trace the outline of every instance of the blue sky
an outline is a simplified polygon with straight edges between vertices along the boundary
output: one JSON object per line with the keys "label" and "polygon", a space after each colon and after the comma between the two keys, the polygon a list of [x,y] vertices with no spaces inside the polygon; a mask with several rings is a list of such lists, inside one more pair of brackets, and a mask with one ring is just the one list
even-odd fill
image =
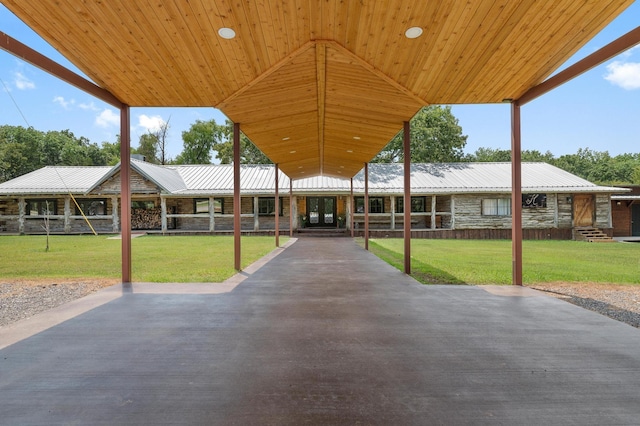
{"label": "blue sky", "polygon": [[[627,152],[640,153],[640,46],[594,69],[548,94],[522,107],[522,148],[549,151],[557,156],[575,153],[580,147],[599,151],[608,151],[613,155]],[[97,143],[105,141],[113,142],[119,130],[119,112],[114,108],[3,51],[0,51],[0,124],[31,126],[42,131],[70,129],[76,136],[84,136]],[[451,108],[468,138],[465,151],[471,153],[480,147],[510,149],[510,106],[503,104],[492,105],[456,105]],[[181,133],[197,120],[215,119],[219,123],[224,122],[224,114],[212,108],[131,108],[132,146],[137,146],[139,137],[163,121],[169,121],[169,155],[174,158],[182,149]],[[76,72],[80,72],[4,7],[0,4],[0,30]],[[562,67],[569,65],[640,25],[640,2],[636,2]]]}

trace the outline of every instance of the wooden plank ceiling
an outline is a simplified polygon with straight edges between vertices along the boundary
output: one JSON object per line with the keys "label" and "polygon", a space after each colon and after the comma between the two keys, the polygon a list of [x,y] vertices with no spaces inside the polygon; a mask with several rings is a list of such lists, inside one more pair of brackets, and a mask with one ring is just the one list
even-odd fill
{"label": "wooden plank ceiling", "polygon": [[[232,121],[239,122],[244,133],[290,177],[299,178],[321,174],[349,178],[382,149],[422,105],[434,104],[498,103],[506,99],[515,99],[546,78],[634,0],[476,0],[472,1],[358,0],[58,0],[54,1],[0,0],[4,5],[102,87],[130,106],[210,106],[220,108]],[[406,29],[419,26],[424,32],[414,40],[405,36]],[[218,32],[221,27],[235,30],[235,38],[223,39]]]}

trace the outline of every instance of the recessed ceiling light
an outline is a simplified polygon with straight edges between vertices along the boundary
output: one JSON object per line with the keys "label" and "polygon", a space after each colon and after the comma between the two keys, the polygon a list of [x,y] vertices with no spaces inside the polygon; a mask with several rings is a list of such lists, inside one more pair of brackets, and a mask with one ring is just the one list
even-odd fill
{"label": "recessed ceiling light", "polygon": [[420,27],[410,27],[412,28],[408,28],[405,32],[405,36],[410,39],[414,39],[422,35],[423,31],[424,30]]}
{"label": "recessed ceiling light", "polygon": [[235,38],[236,34],[234,30],[230,28],[225,27],[218,29],[218,33],[222,38],[227,39],[231,39]]}

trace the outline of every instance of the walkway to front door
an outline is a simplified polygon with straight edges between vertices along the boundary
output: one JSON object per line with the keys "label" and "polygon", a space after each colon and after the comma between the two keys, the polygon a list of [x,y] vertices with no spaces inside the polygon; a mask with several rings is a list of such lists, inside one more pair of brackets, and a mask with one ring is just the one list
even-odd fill
{"label": "walkway to front door", "polygon": [[222,294],[204,294],[220,284],[187,285],[182,295],[178,285],[156,284],[159,294],[152,294],[148,285],[125,287],[118,298],[0,350],[0,424],[33,424],[334,425],[424,425],[637,424],[640,417],[640,330],[541,293],[522,287],[423,286],[345,238],[300,239],[236,287]]}

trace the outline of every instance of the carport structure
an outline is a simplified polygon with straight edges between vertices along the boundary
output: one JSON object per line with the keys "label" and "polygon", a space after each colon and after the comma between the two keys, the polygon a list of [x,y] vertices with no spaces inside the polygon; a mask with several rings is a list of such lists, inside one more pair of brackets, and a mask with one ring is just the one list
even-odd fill
{"label": "carport structure", "polygon": [[[352,177],[377,154],[398,131],[404,128],[405,146],[408,150],[408,121],[422,106],[433,104],[512,103],[512,144],[513,284],[522,284],[522,252],[520,170],[520,109],[521,105],[640,42],[640,27],[546,81],[555,70],[634,1],[630,0],[577,2],[573,0],[534,1],[480,0],[474,2],[394,0],[384,1],[214,0],[142,1],[118,0],[102,1],[62,0],[54,2],[0,0],[3,4],[92,79],[92,83],[66,70],[3,33],[1,47],[85,90],[121,109],[122,173],[122,282],[131,281],[129,165],[129,108],[147,106],[209,106],[221,109],[235,124],[235,165],[239,164],[239,132],[241,123],[243,132],[291,179],[321,174],[346,178]],[[410,220],[405,220],[405,272],[410,270]],[[410,213],[410,195],[406,184],[404,212]],[[239,229],[236,225],[236,265],[239,269]],[[405,182],[410,180],[407,154],[405,158]],[[234,211],[239,212],[239,187]]]}

